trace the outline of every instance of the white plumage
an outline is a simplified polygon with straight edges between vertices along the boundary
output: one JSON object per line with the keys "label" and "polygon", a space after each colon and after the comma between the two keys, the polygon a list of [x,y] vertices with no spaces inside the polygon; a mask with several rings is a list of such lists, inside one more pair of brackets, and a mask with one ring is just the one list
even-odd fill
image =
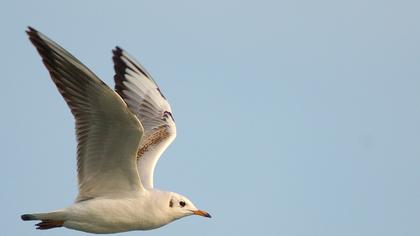
{"label": "white plumage", "polygon": [[[150,75],[144,68],[125,52],[118,47],[113,51],[114,55],[113,59],[116,73],[114,77],[116,90],[124,100],[132,112],[138,117],[144,128],[144,135],[140,145],[138,156],[138,168],[142,183],[145,188],[153,188],[153,175],[155,166],[161,154],[172,142],[176,136],[176,127],[172,115],[170,105],[161,92],[159,88]],[[153,145],[149,144],[156,143]]]}
{"label": "white plumage", "polygon": [[60,226],[92,233],[112,233],[133,230],[146,230],[160,227],[182,217],[194,214],[209,217],[207,212],[199,210],[185,197],[176,193],[161,191],[153,188],[153,173],[159,157],[175,138],[176,128],[170,105],[150,75],[143,67],[118,46],[113,52],[113,58],[115,70],[115,92],[73,56],[57,44],[29,26],[28,36],[37,49],[55,84],[67,103],[76,120],[78,181],[79,185],[79,194],[74,204],[68,207],[54,212],[27,214],[22,215],[22,220],[41,220],[37,225],[37,229],[48,229]]}

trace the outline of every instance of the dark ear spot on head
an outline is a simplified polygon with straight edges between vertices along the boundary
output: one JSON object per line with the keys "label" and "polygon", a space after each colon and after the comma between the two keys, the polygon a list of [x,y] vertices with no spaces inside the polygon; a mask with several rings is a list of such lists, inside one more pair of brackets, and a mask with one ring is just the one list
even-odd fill
{"label": "dark ear spot on head", "polygon": [[173,205],[173,200],[171,199],[169,203],[169,207],[171,207],[172,209]]}

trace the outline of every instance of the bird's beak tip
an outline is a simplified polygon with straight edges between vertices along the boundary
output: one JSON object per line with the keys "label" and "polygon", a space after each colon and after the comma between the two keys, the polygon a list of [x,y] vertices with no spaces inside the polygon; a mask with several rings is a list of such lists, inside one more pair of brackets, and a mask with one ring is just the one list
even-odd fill
{"label": "bird's beak tip", "polygon": [[208,212],[201,210],[197,210],[192,212],[196,215],[197,215],[209,218],[212,218],[210,214]]}

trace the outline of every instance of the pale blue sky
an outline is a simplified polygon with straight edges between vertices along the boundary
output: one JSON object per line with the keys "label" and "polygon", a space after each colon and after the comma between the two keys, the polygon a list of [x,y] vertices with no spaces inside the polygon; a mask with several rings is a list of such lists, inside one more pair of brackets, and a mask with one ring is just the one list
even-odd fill
{"label": "pale blue sky", "polygon": [[178,192],[188,196],[198,206],[210,212],[214,218],[188,217],[156,230],[147,232],[128,232],[120,235],[284,235],[290,236],[420,235],[420,65],[420,3],[416,1],[381,1],[367,0],[345,1],[191,1],[117,1],[111,4],[104,1],[46,1],[4,1],[0,3],[1,53],[0,59],[2,90],[0,94],[1,120],[0,132],[3,166],[1,173],[1,235],[86,235],[85,233],[61,229],[37,232],[31,222],[21,222],[19,216],[23,213],[53,210],[71,204],[77,194],[74,127],[73,118],[24,32],[27,25],[31,25],[58,42],[82,61],[107,83],[113,87],[111,49],[117,45],[123,47],[147,68],[171,102],[178,129],[178,137],[158,163],[155,183],[159,188]]}

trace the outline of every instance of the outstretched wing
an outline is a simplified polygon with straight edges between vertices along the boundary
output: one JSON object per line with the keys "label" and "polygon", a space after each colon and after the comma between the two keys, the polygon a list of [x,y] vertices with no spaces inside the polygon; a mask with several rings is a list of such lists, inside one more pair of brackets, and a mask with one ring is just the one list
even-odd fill
{"label": "outstretched wing", "polygon": [[138,170],[142,183],[145,188],[153,188],[153,175],[156,164],[159,158],[164,151],[176,137],[176,128],[169,103],[161,92],[159,88],[150,75],[143,67],[124,51],[117,46],[113,53],[114,68],[116,73],[114,77],[115,83],[115,90],[124,100],[132,112],[138,117],[144,128],[144,137],[141,141],[137,156],[138,160]]}
{"label": "outstretched wing", "polygon": [[78,144],[77,149],[77,156],[79,191],[78,201],[105,195],[112,195],[135,191],[141,191],[143,188],[140,181],[137,169],[136,156],[140,141],[143,133],[143,129],[138,119],[128,108],[123,100],[94,74],[73,56],[57,44],[29,26],[28,34],[31,41],[35,46],[42,58],[44,63],[50,74],[53,81],[70,108],[76,120],[76,131]]}

